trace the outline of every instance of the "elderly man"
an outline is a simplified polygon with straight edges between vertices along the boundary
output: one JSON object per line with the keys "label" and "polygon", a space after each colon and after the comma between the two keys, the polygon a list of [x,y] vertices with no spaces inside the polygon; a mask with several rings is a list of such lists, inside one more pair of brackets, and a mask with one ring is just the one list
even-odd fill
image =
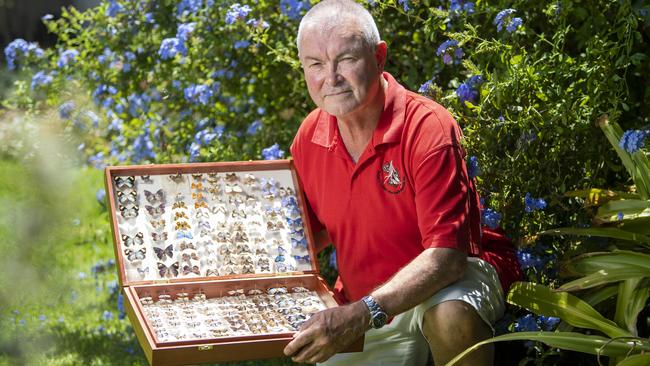
{"label": "elderly man", "polygon": [[[440,104],[404,89],[384,70],[388,46],[382,41],[371,15],[360,5],[350,0],[325,0],[312,8],[301,21],[298,33],[298,49],[309,93],[318,108],[307,116],[295,137],[291,150],[309,205],[309,215],[318,250],[332,242],[336,248],[340,276],[336,287],[346,305],[318,313],[306,322],[284,350],[297,362],[349,365],[426,365],[429,347],[436,365],[443,365],[464,349],[493,335],[491,324],[503,314],[503,293],[495,268],[480,258],[480,218],[476,192],[466,170],[459,126]],[[484,347],[463,360],[465,365],[492,365],[493,348]],[[363,353],[338,353],[365,333],[365,344]]]}

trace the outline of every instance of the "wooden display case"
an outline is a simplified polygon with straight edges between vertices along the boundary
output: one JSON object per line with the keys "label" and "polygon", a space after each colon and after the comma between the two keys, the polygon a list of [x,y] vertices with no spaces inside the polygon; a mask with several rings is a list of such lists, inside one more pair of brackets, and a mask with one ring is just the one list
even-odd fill
{"label": "wooden display case", "polygon": [[[223,297],[228,291],[300,286],[315,292],[327,308],[338,306],[332,292],[319,273],[313,238],[305,208],[305,199],[291,160],[177,164],[109,167],[105,168],[105,182],[119,281],[125,297],[125,309],[150,365],[177,365],[262,359],[284,356],[283,349],[291,340],[295,331],[239,335],[229,335],[206,338],[174,340],[160,340],[146,314],[141,299],[145,297],[157,298],[160,294],[203,293],[208,299]],[[198,213],[193,196],[209,202],[237,207],[245,199],[253,205],[248,212],[264,210],[264,202],[275,202],[276,208],[267,203],[267,212],[286,212],[277,206],[277,189],[287,197],[294,196],[302,225],[301,230],[304,241],[292,240],[289,228],[278,229],[275,233],[267,232],[255,239],[268,254],[267,259],[273,256],[286,262],[273,262],[270,270],[263,265],[255,267],[254,273],[227,273],[208,272],[202,264],[192,267],[191,263],[183,268],[180,264],[179,240],[174,238],[174,230],[166,229],[157,235],[166,235],[161,248],[154,253],[155,238],[151,225],[152,217],[172,226],[171,202],[182,196],[188,213]],[[266,183],[268,196],[250,194],[242,181],[253,177]],[[177,271],[175,276],[155,259],[166,247]],[[202,232],[202,241],[206,246],[216,244],[214,224],[211,233]],[[358,352],[363,350],[363,337],[345,351]],[[118,187],[116,178],[124,180],[133,177],[133,187]],[[139,233],[141,242],[137,248],[125,244]],[[208,196],[208,178],[213,186],[210,194],[213,200],[199,196],[199,191]],[[158,206],[147,204],[149,199],[161,198],[162,204]],[[255,197],[270,197],[273,190],[274,186],[276,198],[253,201]],[[224,181],[227,175],[238,178],[231,183]],[[166,196],[155,197],[157,190],[163,190]],[[198,231],[194,227],[193,240],[198,240]],[[161,213],[157,216],[147,216],[150,212]],[[138,250],[143,252],[142,258],[135,255]],[[141,267],[134,268],[134,261]],[[198,183],[206,183],[202,188]],[[267,222],[269,228],[275,227]]]}

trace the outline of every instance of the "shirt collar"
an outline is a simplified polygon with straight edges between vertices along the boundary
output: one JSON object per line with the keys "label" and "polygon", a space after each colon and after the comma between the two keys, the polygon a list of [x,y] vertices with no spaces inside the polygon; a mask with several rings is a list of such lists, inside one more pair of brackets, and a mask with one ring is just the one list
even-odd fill
{"label": "shirt collar", "polygon": [[[387,143],[400,142],[405,119],[406,89],[399,84],[388,72],[384,72],[382,76],[388,82],[388,86],[385,92],[385,101],[384,108],[374,132],[371,142],[374,147]],[[334,150],[339,139],[339,134],[336,118],[325,111],[321,110],[318,116],[318,120],[311,141],[316,144],[327,148],[330,150]]]}

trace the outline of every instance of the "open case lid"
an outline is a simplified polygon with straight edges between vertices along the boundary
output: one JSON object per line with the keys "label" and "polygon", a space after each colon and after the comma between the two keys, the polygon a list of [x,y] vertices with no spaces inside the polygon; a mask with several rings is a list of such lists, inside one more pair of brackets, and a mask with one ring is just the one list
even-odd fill
{"label": "open case lid", "polygon": [[113,241],[119,272],[119,281],[122,286],[146,284],[204,281],[220,279],[264,277],[292,274],[318,273],[313,234],[310,229],[303,192],[291,160],[259,161],[152,165],[109,167],[105,168],[105,181]]}

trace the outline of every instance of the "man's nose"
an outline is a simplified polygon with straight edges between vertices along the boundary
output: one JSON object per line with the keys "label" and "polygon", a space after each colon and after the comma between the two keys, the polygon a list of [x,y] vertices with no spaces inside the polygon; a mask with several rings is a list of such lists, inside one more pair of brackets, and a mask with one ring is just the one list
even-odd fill
{"label": "man's nose", "polygon": [[327,69],[326,79],[326,83],[331,86],[335,86],[341,82],[342,81],[342,77],[339,71],[338,63],[331,63]]}

